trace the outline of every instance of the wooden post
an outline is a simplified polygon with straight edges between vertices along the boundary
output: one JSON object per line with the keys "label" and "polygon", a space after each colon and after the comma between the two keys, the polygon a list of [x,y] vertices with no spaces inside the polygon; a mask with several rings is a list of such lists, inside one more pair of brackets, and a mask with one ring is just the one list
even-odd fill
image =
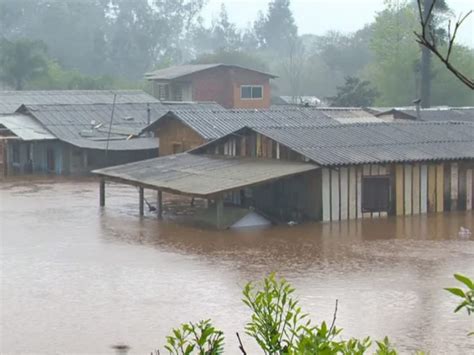
{"label": "wooden post", "polygon": [[[330,197],[330,174],[329,169],[323,167],[322,172],[322,220],[326,222],[331,220],[330,219],[331,202]],[[279,150],[278,149],[277,154],[279,154]]]}
{"label": "wooden post", "polygon": [[396,182],[395,180],[396,188],[396,215],[399,216],[404,215],[404,172],[403,165],[399,164],[397,164],[395,168],[395,176]]}
{"label": "wooden post", "polygon": [[439,212],[443,212],[444,210],[444,168],[443,164],[440,164],[436,165],[436,211]]}
{"label": "wooden post", "polygon": [[144,216],[144,189],[143,187],[139,187],[139,214],[140,216]]}
{"label": "wooden post", "polygon": [[466,210],[472,210],[473,206],[472,195],[472,191],[473,183],[472,185],[473,177],[473,171],[472,169],[468,169],[466,172]]}
{"label": "wooden post", "polygon": [[451,211],[454,211],[458,209],[458,191],[459,187],[458,184],[459,178],[458,180],[459,173],[458,164],[456,163],[452,163],[451,166],[451,187],[450,192],[451,206]]}
{"label": "wooden post", "polygon": [[100,207],[104,207],[105,205],[105,179],[101,178],[100,183]]}
{"label": "wooden post", "polygon": [[160,189],[157,193],[157,217],[160,219],[162,219],[163,211],[162,194],[162,192]]}
{"label": "wooden post", "polygon": [[222,229],[223,227],[223,212],[224,204],[223,197],[218,197],[216,200],[216,226],[218,229]]}

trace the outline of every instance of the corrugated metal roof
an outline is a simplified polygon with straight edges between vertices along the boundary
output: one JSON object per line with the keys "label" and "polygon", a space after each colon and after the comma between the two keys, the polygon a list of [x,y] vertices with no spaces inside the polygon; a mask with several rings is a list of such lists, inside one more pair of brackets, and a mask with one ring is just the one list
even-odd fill
{"label": "corrugated metal roof", "polygon": [[[142,137],[138,137],[127,140],[125,139],[112,139],[109,141],[108,150],[113,151],[126,151],[145,150],[149,150],[158,149],[159,144],[157,138]],[[105,150],[107,149],[107,141],[103,139],[101,140],[95,140],[83,138],[72,138],[64,140],[64,141],[80,148],[90,149]]]}
{"label": "corrugated metal roof", "polygon": [[157,99],[141,90],[57,90],[39,91],[0,91],[0,110],[10,110],[14,107],[14,111],[0,111],[4,113],[10,113],[15,111],[19,106],[23,105],[69,104],[111,104],[116,94],[116,103],[159,103]]}
{"label": "corrugated metal roof", "polygon": [[15,134],[19,138],[26,141],[35,140],[52,140],[57,139],[36,120],[30,116],[18,114],[13,114],[11,115],[0,115],[0,125],[2,125]]}
{"label": "corrugated metal roof", "polygon": [[334,107],[320,107],[316,109],[324,112],[328,116],[338,121],[343,124],[364,123],[383,122],[383,120],[361,108],[354,108],[346,107],[342,108]]}
{"label": "corrugated metal roof", "polygon": [[[72,104],[66,105],[28,105],[22,110],[36,118],[57,137],[62,140],[68,140],[78,138],[100,137],[107,138],[113,105],[109,104],[95,104],[91,105],[83,104],[76,105]],[[167,109],[161,104],[147,104],[131,103],[129,104],[116,104],[114,113],[112,133],[111,137],[116,139],[116,136],[127,136],[131,134],[136,134],[148,123],[148,115],[147,110],[149,105],[151,121],[164,114]]]}
{"label": "corrugated metal roof", "polygon": [[151,80],[172,80],[187,76],[202,71],[219,67],[236,68],[256,72],[273,78],[277,77],[274,75],[260,71],[235,65],[228,65],[220,63],[216,63],[214,64],[189,64],[176,66],[172,66],[167,68],[161,69],[151,72],[145,74],[146,79]]}
{"label": "corrugated metal roof", "polygon": [[[455,121],[474,122],[474,107],[434,107],[436,108],[422,109],[420,111],[420,121]],[[405,108],[399,108],[387,109],[376,114],[383,119],[386,116],[395,116],[394,119],[408,119],[417,120],[417,112],[415,107],[409,107]]]}
{"label": "corrugated metal roof", "polygon": [[[98,144],[87,142],[107,139],[113,106],[113,104],[69,104],[55,105],[49,104],[47,105],[26,105],[19,110],[34,117],[45,127],[60,140],[86,148],[94,147]],[[144,103],[116,103],[110,139],[114,140],[126,138],[130,135],[137,135],[146,126],[169,111],[169,106],[177,107],[182,111],[191,110],[208,110],[217,108],[222,109],[219,105],[212,103],[190,103],[172,104],[159,102],[150,104]],[[151,149],[157,147],[156,140],[154,145],[141,141],[142,146],[147,146]],[[131,141],[124,141],[123,146],[129,145]],[[150,108],[150,120],[148,120],[148,108]]]}
{"label": "corrugated metal roof", "polygon": [[10,114],[15,112],[21,105],[22,104],[8,103],[4,103],[0,101],[0,114]]}
{"label": "corrugated metal roof", "polygon": [[[450,108],[448,109],[426,109],[420,110],[420,119],[423,121],[465,121],[474,122],[474,108],[466,108],[462,109],[458,108]],[[417,117],[416,110],[401,110],[401,112],[414,118],[415,120]]]}
{"label": "corrugated metal roof", "polygon": [[224,109],[218,110],[173,110],[144,129],[143,131],[149,131],[155,129],[162,119],[169,117],[173,117],[181,121],[190,127],[204,138],[210,140],[218,138],[235,131],[245,126],[260,127],[280,127],[317,126],[340,125],[338,121],[330,118],[321,111],[313,108],[305,108],[293,107],[293,108],[261,110],[228,110]]}
{"label": "corrugated metal roof", "polygon": [[168,156],[92,171],[93,173],[103,176],[120,179],[129,182],[177,193],[199,196],[207,196],[222,192],[257,184],[270,180],[314,170],[318,167],[309,163],[230,157],[198,155],[186,153]]}
{"label": "corrugated metal roof", "polygon": [[439,122],[392,122],[386,123],[359,124],[319,127],[286,127],[282,128],[260,127],[253,127],[255,131],[265,135],[305,156],[319,164],[328,166],[373,163],[403,162],[458,159],[474,159],[474,125],[469,123]]}

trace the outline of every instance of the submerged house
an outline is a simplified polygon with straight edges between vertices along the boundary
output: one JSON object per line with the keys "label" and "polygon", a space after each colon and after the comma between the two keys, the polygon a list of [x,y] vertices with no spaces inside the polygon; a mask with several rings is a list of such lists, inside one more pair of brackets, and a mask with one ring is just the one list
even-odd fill
{"label": "submerged house", "polygon": [[244,127],[188,152],[94,171],[101,177],[101,205],[105,204],[105,179],[138,186],[140,191],[141,214],[143,214],[143,188],[172,193],[208,199],[212,201],[217,226],[223,228],[224,209],[234,206],[252,209],[280,221],[337,221],[350,219],[377,218],[392,215],[407,215],[454,210],[471,210],[473,206],[474,125],[467,123],[443,122],[401,122],[379,123],[331,124],[316,126],[264,126]]}
{"label": "submerged house", "polygon": [[[94,168],[150,158],[158,155],[158,142],[150,137],[136,138],[141,127],[147,124],[148,109],[152,110],[148,104],[116,104],[114,108],[112,104],[75,105],[23,105],[16,112],[18,122],[22,122],[26,119],[34,120],[52,135],[55,139],[46,143],[41,144],[35,141],[13,141],[8,143],[10,153],[7,157],[11,167],[10,171],[14,173],[50,173],[59,175],[70,174],[84,174]],[[112,109],[114,112],[114,119],[110,126]],[[26,170],[26,166],[32,166],[31,170]],[[14,151],[20,152],[15,156]]]}
{"label": "submerged house", "polygon": [[376,116],[384,120],[408,120],[433,121],[437,122],[444,121],[461,121],[474,123],[474,107],[445,107],[421,109],[418,111],[414,108],[406,107],[408,108],[396,108],[376,113]]}
{"label": "submerged house", "polygon": [[145,78],[151,82],[153,95],[160,100],[165,101],[207,101],[214,102],[226,108],[269,108],[271,104],[271,91],[270,80],[277,76],[257,70],[234,65],[218,64],[187,64],[158,70],[145,74]]}
{"label": "submerged house", "polygon": [[160,156],[184,152],[221,137],[245,126],[283,126],[287,127],[294,126],[316,126],[366,122],[382,122],[384,121],[357,108],[329,108],[321,109],[291,106],[281,107],[275,106],[269,109],[255,110],[226,110],[204,104],[201,110],[182,110],[174,108],[142,130],[142,132],[153,132],[154,136],[158,138],[160,143]]}
{"label": "submerged house", "polygon": [[[160,102],[142,91],[121,91],[73,90],[71,91],[50,91],[0,92],[0,109],[5,110],[1,120],[8,126],[2,128],[9,131],[9,139],[0,137],[2,175],[33,173],[44,173],[61,175],[78,174],[85,174],[96,168],[156,157],[159,152],[159,141],[150,134],[139,136],[141,130],[173,108],[199,110],[202,106],[222,109],[219,105],[211,103],[170,103]],[[21,136],[25,131],[38,133],[35,135]],[[14,113],[7,112],[15,109]]]}

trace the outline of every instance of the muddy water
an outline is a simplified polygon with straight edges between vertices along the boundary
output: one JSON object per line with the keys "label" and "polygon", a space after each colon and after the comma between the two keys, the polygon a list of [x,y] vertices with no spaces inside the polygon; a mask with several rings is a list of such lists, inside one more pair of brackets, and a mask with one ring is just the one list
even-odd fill
{"label": "muddy water", "polygon": [[[258,231],[220,232],[179,226],[170,221],[158,222],[152,214],[141,220],[137,217],[137,190],[119,185],[107,185],[107,207],[102,211],[98,206],[98,183],[91,181],[33,181],[0,183],[1,280],[1,353],[111,353],[110,345],[120,342],[130,344],[133,353],[145,354],[161,345],[170,328],[184,321],[212,318],[217,326],[226,332],[228,354],[238,354],[233,332],[242,331],[249,314],[240,301],[240,293],[245,281],[259,279],[273,270],[289,279],[296,287],[304,308],[316,320],[331,319],[335,300],[339,299],[338,325],[344,328],[346,336],[390,336],[405,354],[421,348],[437,354],[465,354],[474,352],[474,339],[464,335],[474,327],[473,321],[463,314],[452,314],[456,301],[441,288],[454,284],[451,277],[454,272],[474,273],[474,241],[457,237],[459,226],[474,227],[474,213],[439,214],[431,216],[334,224],[281,227]],[[244,337],[244,342],[253,354],[256,348],[250,339]]]}

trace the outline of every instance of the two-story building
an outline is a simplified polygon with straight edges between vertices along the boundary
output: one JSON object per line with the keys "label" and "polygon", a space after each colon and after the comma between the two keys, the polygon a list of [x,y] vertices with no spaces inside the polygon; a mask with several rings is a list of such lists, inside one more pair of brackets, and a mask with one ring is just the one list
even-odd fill
{"label": "two-story building", "polygon": [[190,64],[170,67],[145,74],[145,78],[151,82],[153,95],[161,101],[202,101],[215,102],[226,108],[239,108],[256,109],[269,108],[271,104],[271,93],[270,80],[277,77],[268,73],[235,65],[217,64]]}

